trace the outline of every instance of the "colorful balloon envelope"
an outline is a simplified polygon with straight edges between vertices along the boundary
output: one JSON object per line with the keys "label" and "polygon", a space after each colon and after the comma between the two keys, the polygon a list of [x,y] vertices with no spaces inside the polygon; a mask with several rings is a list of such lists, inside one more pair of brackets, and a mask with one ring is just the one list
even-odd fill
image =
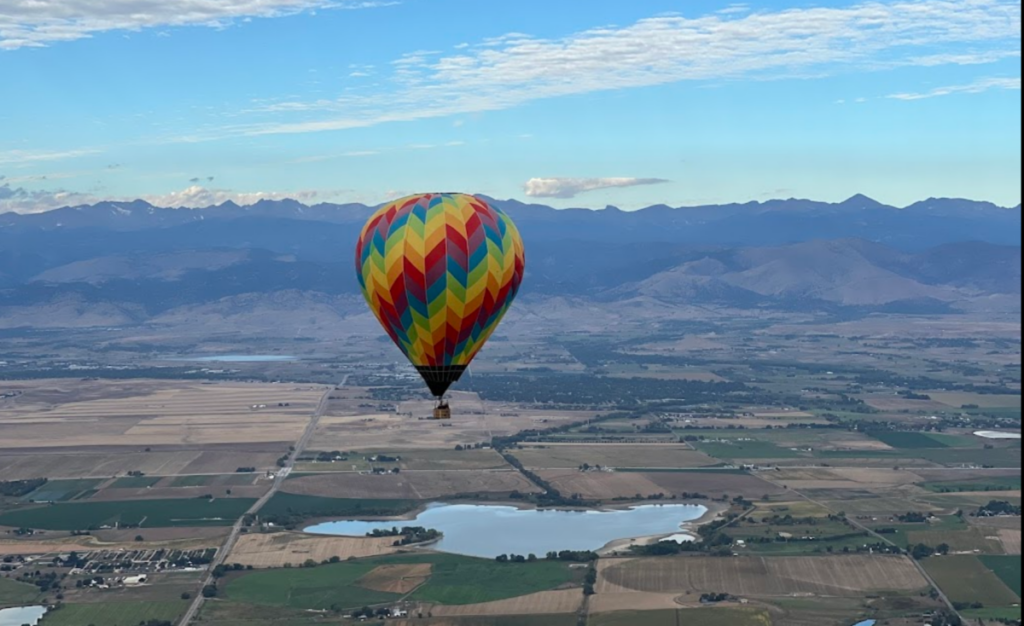
{"label": "colorful balloon envelope", "polygon": [[356,267],[365,300],[390,337],[415,366],[435,396],[441,398],[457,382],[507,313],[522,284],[525,266],[524,244],[516,227],[505,213],[473,195],[443,193],[411,196],[384,206],[370,218],[363,230],[356,249]]}

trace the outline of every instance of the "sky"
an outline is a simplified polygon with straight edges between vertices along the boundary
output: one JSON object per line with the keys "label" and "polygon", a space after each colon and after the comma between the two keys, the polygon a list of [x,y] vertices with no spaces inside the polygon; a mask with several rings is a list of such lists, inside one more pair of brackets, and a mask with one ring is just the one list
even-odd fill
{"label": "sky", "polygon": [[306,202],[381,202],[416,192],[459,191],[567,207],[687,206],[795,197],[837,202],[860,192],[898,207],[931,197],[963,197],[1015,207],[1021,191],[1021,6],[1018,0],[879,0],[874,2],[774,0],[740,4],[702,0],[518,0],[509,3],[474,0],[0,0],[0,211],[34,212],[104,200],[144,199],[160,206],[192,207],[290,197]]}

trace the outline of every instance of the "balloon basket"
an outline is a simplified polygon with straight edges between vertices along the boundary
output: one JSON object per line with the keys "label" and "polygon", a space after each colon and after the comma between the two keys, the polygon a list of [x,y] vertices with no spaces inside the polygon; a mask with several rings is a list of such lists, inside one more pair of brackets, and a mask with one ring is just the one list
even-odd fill
{"label": "balloon basket", "polygon": [[435,407],[433,413],[433,420],[450,420],[452,416],[450,405],[447,401],[440,400]]}

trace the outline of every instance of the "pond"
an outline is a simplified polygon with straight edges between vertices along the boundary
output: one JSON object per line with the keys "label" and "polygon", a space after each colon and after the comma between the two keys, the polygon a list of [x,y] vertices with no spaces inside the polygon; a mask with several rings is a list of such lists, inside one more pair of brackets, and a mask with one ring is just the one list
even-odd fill
{"label": "pond", "polygon": [[868,621],[861,622],[855,625],[856,626],[875,626],[876,622],[876,620],[866,620]]}
{"label": "pond", "polygon": [[441,531],[445,537],[431,548],[444,552],[491,559],[502,554],[535,555],[542,556],[551,551],[572,550],[597,550],[616,540],[663,535],[679,536],[684,524],[702,518],[708,511],[706,507],[693,505],[648,505],[618,510],[583,511],[529,510],[506,506],[474,505],[452,505],[436,503],[429,506],[412,520],[390,521],[340,521],[321,524],[305,529],[308,533],[325,535],[362,536],[375,530],[418,526]]}
{"label": "pond", "polygon": [[27,606],[4,609],[0,609],[0,626],[22,626],[26,624],[35,626],[47,611],[47,608],[42,606]]}
{"label": "pond", "polygon": [[176,361],[204,362],[211,363],[263,363],[290,362],[299,360],[296,356],[276,355],[211,355],[209,356],[204,356],[182,357],[170,359]]}

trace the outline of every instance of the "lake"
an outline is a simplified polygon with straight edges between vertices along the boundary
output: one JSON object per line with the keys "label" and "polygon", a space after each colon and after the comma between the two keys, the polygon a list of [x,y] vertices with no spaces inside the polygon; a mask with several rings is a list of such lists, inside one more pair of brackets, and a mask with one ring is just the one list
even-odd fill
{"label": "lake", "polygon": [[524,510],[508,506],[472,505],[453,505],[436,503],[429,506],[413,520],[389,521],[341,521],[324,523],[305,529],[307,533],[324,535],[363,536],[375,530],[418,526],[441,531],[445,537],[431,548],[444,552],[492,559],[500,554],[537,555],[542,557],[549,551],[574,550],[597,550],[616,540],[627,538],[679,534],[685,523],[700,519],[709,511],[706,507],[694,505],[648,505],[619,510],[584,511]]}
{"label": "lake", "polygon": [[31,606],[29,607],[19,607],[4,609],[0,609],[0,626],[21,626],[28,624],[35,626],[47,611],[46,607],[38,606]]}
{"label": "lake", "polygon": [[294,356],[262,355],[212,355],[208,356],[182,357],[170,359],[176,361],[204,362],[213,363],[263,363],[290,362],[300,360]]}

